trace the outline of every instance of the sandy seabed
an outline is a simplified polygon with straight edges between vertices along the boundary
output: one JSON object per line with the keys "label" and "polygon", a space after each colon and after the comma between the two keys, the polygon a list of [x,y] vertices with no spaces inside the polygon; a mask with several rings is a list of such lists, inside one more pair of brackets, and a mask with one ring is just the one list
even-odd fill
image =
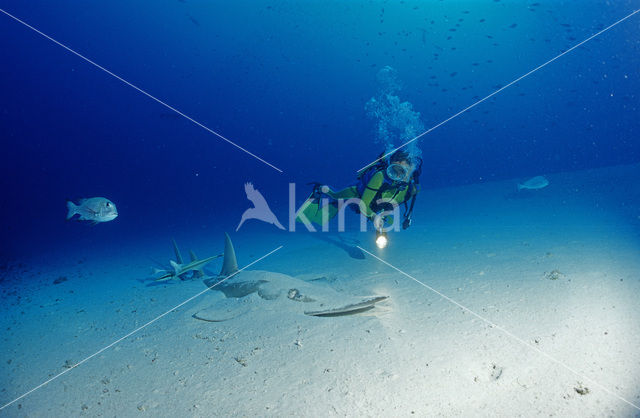
{"label": "sandy seabed", "polygon": [[[211,291],[178,308],[75,367],[71,367],[205,289],[198,279],[149,286],[150,257],[163,260],[171,257],[170,242],[150,245],[139,243],[107,253],[61,257],[55,253],[29,256],[6,265],[2,282],[2,356],[0,363],[0,403],[4,405],[62,372],[67,372],[0,411],[3,416],[615,416],[640,416],[640,187],[640,165],[549,175],[550,185],[539,191],[515,192],[516,180],[422,191],[411,230],[390,234],[390,246],[383,251],[374,250],[371,233],[346,233],[321,239],[309,233],[251,234],[249,223],[233,237],[241,266],[280,246],[285,247],[255,265],[255,269],[280,272],[354,295],[387,295],[389,299],[358,315],[325,318],[302,315],[297,303],[287,299],[264,300],[254,295],[243,301],[246,313],[224,322],[197,321],[191,315],[225,300],[220,292]],[[221,252],[223,230],[216,236],[197,237],[198,253]],[[356,244],[380,257],[402,272],[357,249]],[[210,265],[211,273],[220,268],[217,261]]]}

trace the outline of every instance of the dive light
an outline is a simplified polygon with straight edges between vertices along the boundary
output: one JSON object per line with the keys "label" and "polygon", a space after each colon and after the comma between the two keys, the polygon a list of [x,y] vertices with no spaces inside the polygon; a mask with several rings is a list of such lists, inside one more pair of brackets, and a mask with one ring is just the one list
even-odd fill
{"label": "dive light", "polygon": [[388,242],[388,239],[386,233],[381,229],[377,231],[376,232],[376,239],[375,241],[376,245],[379,249],[383,249],[387,246]]}

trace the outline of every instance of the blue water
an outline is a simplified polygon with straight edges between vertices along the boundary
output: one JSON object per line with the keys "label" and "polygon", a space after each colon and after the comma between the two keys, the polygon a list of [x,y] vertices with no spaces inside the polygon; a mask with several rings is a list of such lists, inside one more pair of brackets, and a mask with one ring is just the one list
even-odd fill
{"label": "blue water", "polygon": [[[394,291],[401,277],[354,246],[373,249],[373,233],[358,233],[358,218],[350,212],[347,234],[308,234],[299,223],[295,234],[252,219],[234,233],[248,202],[243,185],[252,181],[285,227],[289,227],[289,204],[299,207],[315,181],[339,188],[356,182],[356,172],[392,145],[398,146],[415,134],[431,130],[415,142],[424,160],[413,226],[395,235],[389,248],[379,256],[480,310],[487,285],[511,285],[525,295],[528,285],[545,286],[545,273],[559,268],[570,280],[553,283],[599,296],[605,284],[628,296],[637,292],[637,249],[640,242],[639,136],[640,48],[640,12],[574,49],[570,49],[640,8],[639,0],[562,2],[558,1],[212,1],[188,0],[83,2],[63,0],[0,0],[0,229],[0,282],[6,311],[5,356],[2,403],[8,402],[57,373],[68,358],[82,359],[203,289],[200,283],[179,281],[149,286],[149,269],[173,257],[170,239],[204,257],[221,252],[223,231],[231,231],[242,266],[284,243],[280,255],[264,261],[260,268],[291,274],[324,274],[365,293],[377,291],[376,282],[393,296],[399,319],[408,307],[435,295],[407,289],[413,300]],[[106,196],[118,206],[118,219],[97,225],[65,220],[67,199]],[[381,135],[378,128],[394,116],[369,114],[371,100],[399,100],[394,115],[411,135],[394,131]],[[154,325],[186,332],[176,345],[187,354],[191,317],[178,310]],[[618,334],[631,337],[612,350],[624,363],[636,352],[637,331],[630,325]],[[537,175],[546,175],[552,183],[542,191],[517,193],[516,183]],[[25,413],[39,413],[50,406],[44,390],[25,400]],[[586,363],[615,374],[617,365],[595,355],[584,355]],[[431,317],[409,314],[417,329],[429,329]],[[34,340],[52,349],[32,363]],[[619,317],[637,318],[635,298]],[[80,329],[91,320],[100,324],[96,336]],[[600,307],[575,303],[594,310],[576,314],[600,318]],[[198,125],[203,125],[265,161],[252,156]],[[414,345],[416,333],[408,332],[398,346]],[[381,82],[381,74],[393,74],[393,90]],[[270,354],[289,357],[286,347],[276,345]],[[534,310],[549,298],[527,299]],[[619,386],[633,392],[633,381],[622,380]],[[627,306],[604,295],[601,303]],[[94,361],[110,362],[111,350]],[[46,389],[62,391],[61,379]],[[292,394],[307,383],[294,381]],[[289,202],[291,183],[295,188],[295,202]],[[60,319],[73,314],[72,327]],[[198,363],[185,353],[185,365]],[[560,301],[566,293],[548,293]],[[370,361],[361,370],[377,369]],[[219,270],[217,259],[208,272]]]}
{"label": "blue water", "polygon": [[[434,2],[221,2],[185,1],[92,3],[2,0],[3,9],[283,170],[282,174],[242,152],[3,14],[0,18],[2,160],[0,178],[3,193],[1,222],[4,252],[12,253],[69,242],[91,233],[91,241],[130,239],[162,230],[169,235],[185,228],[212,228],[227,220],[232,226],[245,206],[242,184],[252,180],[278,209],[287,210],[287,182],[298,183],[298,204],[307,194],[306,182],[319,181],[339,187],[355,182],[355,171],[375,158],[385,147],[375,143],[375,121],[367,117],[364,104],[379,92],[375,74],[386,65],[394,68],[403,87],[397,96],[413,105],[427,130],[633,11],[638,2]],[[423,137],[419,143],[425,161],[421,187],[430,188],[637,162],[640,158],[638,103],[640,54],[637,31],[639,17],[634,16]],[[64,223],[65,199],[103,195],[115,201],[121,214],[117,221],[89,231]]]}

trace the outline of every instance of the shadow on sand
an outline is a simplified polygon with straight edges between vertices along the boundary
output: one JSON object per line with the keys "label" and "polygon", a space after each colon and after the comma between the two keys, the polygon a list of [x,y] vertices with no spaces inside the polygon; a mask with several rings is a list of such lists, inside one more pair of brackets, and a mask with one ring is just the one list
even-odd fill
{"label": "shadow on sand", "polygon": [[360,244],[359,240],[338,235],[332,235],[325,233],[312,233],[311,235],[315,238],[322,241],[326,242],[339,248],[345,251],[351,258],[358,259],[366,259],[364,254],[356,245]]}

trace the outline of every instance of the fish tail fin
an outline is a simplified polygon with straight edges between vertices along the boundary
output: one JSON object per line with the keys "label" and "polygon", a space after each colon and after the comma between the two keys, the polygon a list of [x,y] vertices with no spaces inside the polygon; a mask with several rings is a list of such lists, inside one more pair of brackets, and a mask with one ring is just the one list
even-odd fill
{"label": "fish tail fin", "polygon": [[517,186],[517,190],[519,191],[523,189],[523,185],[522,184],[518,184]]}
{"label": "fish tail fin", "polygon": [[66,218],[68,220],[72,218],[77,213],[77,205],[76,205],[71,201],[69,200],[65,203],[67,203],[67,207],[68,211]]}

